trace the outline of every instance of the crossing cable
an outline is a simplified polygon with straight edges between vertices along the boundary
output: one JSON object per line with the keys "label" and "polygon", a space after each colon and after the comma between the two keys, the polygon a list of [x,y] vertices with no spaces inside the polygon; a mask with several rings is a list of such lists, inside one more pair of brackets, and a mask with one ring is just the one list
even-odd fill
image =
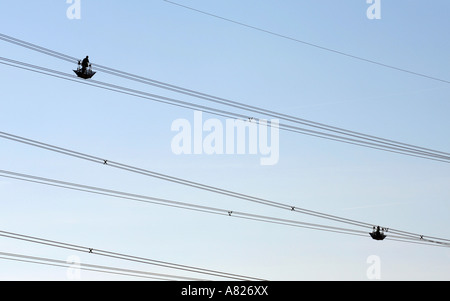
{"label": "crossing cable", "polygon": [[73,244],[26,235],[0,230],[0,236],[13,239],[54,247],[80,252],[128,261],[133,262],[158,266],[173,269],[213,276],[237,280],[246,281],[265,280],[263,279],[216,271],[207,269],[172,263],[135,256],[114,252]]}
{"label": "crossing cable", "polygon": [[[103,165],[116,168],[130,172],[163,180],[182,185],[239,199],[290,211],[313,216],[330,220],[362,227],[373,227],[373,224],[367,223],[323,213],[291,205],[273,201],[229,190],[184,179],[153,171],[121,163],[106,159],[72,150],[45,143],[0,131],[0,137],[5,139],[54,152]],[[422,235],[394,229],[390,229],[390,233],[395,233],[416,238]],[[442,239],[435,237],[428,237],[431,239]]]}
{"label": "crossing cable", "polygon": [[76,263],[54,259],[33,256],[13,253],[0,252],[0,259],[8,260],[52,266],[69,268],[83,270],[105,273],[150,279],[156,280],[175,281],[206,281],[203,279],[188,277],[157,273],[128,269],[106,266],[97,265],[82,263]]}
{"label": "crossing cable", "polygon": [[[366,139],[373,142],[384,143],[393,146],[400,146],[409,149],[413,149],[440,154],[446,156],[450,155],[449,153],[433,150],[426,148],[378,137],[344,129],[315,122],[289,115],[280,113],[222,98],[214,96],[162,82],[136,75],[100,65],[94,64],[95,67],[101,71],[117,76],[162,88],[213,102],[222,104],[256,113],[261,113],[271,117],[304,125],[310,126],[314,128],[323,129],[334,133],[347,135],[351,137]],[[24,41],[0,33],[0,39],[24,47],[61,59],[71,62],[78,61],[73,57]],[[315,136],[320,133],[311,131],[310,135]],[[337,140],[335,136],[330,136],[332,140]],[[379,149],[376,146],[371,148]],[[247,116],[239,116],[245,118]],[[346,143],[355,144],[351,142]]]}
{"label": "crossing cable", "polygon": [[[165,206],[212,214],[232,217],[249,220],[296,227],[346,234],[368,237],[369,231],[364,231],[325,225],[304,222],[279,218],[223,209],[164,199],[117,191],[113,190],[78,184],[56,180],[13,172],[0,170],[0,177],[24,181],[51,186],[90,193],[140,202]],[[395,239],[408,242],[412,241],[421,244],[428,244],[446,247],[450,247],[450,240],[416,234],[416,235],[409,234],[407,235],[401,234],[402,231],[397,231],[394,229],[389,229],[389,239]],[[88,249],[91,253],[93,249]],[[366,228],[372,228],[367,225]]]}
{"label": "crossing cable", "polygon": [[[128,88],[93,80],[87,81],[78,79],[73,75],[13,60],[0,57],[0,64],[6,65],[58,78],[76,82],[120,93],[150,100],[179,107],[200,110],[212,114],[224,117],[243,119],[248,120],[246,115],[231,112],[178,100]],[[450,163],[450,156],[443,155],[438,152],[434,153],[422,150],[416,150],[408,147],[400,146],[393,146],[389,145],[384,142],[380,142],[381,144],[346,137],[342,137],[327,133],[322,133],[317,131],[284,124],[271,124],[271,126],[285,130],[298,133],[346,143],[405,155],[443,162]]]}
{"label": "crossing cable", "polygon": [[162,0],[168,3],[193,11],[206,15],[229,22],[245,27],[262,32],[268,34],[279,37],[299,43],[322,50],[354,59],[387,68],[406,73],[425,78],[449,84],[450,82],[449,80],[447,80],[431,76],[421,73],[401,68],[376,61],[358,56],[315,44],[295,38],[257,27],[247,24],[223,17],[197,9],[184,5],[167,0]]}

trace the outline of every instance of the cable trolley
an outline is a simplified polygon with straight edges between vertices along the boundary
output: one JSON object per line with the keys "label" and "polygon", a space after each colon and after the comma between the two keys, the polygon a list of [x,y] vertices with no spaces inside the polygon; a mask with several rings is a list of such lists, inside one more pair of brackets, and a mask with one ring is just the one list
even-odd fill
{"label": "cable trolley", "polygon": [[376,240],[383,240],[386,236],[386,234],[383,234],[385,233],[383,232],[388,230],[384,228],[380,228],[380,226],[375,227],[374,225],[373,230],[374,231],[370,233],[371,237]]}
{"label": "cable trolley", "polygon": [[73,70],[77,75],[79,77],[85,79],[90,79],[97,73],[92,70],[92,64],[90,64],[89,60],[89,56],[86,56],[82,61],[80,60],[78,61],[78,65],[77,70]]}

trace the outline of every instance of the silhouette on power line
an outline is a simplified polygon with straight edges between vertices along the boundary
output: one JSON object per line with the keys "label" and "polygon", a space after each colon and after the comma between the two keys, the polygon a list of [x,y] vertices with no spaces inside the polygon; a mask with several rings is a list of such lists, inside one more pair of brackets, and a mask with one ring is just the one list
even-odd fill
{"label": "silhouette on power line", "polygon": [[89,56],[87,56],[81,61],[80,59],[78,62],[78,66],[77,70],[73,70],[77,75],[79,77],[85,79],[89,79],[93,77],[94,76],[96,72],[92,71],[92,66],[89,60]]}

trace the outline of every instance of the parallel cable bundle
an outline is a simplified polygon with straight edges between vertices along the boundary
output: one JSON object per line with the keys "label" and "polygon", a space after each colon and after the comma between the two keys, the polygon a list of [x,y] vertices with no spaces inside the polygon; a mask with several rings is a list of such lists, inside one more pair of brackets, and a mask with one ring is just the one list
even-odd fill
{"label": "parallel cable bundle", "polygon": [[[205,101],[210,105],[189,102],[95,80],[82,80],[70,74],[7,58],[0,56],[0,64],[123,94],[187,109],[198,110],[218,116],[243,120],[251,122],[264,119],[268,117],[283,121],[272,125],[282,130],[374,149],[437,161],[450,163],[450,153],[396,141],[307,120],[294,116],[181,87],[97,64],[92,64],[98,71]],[[0,170],[0,177],[8,178],[113,197],[142,202],[249,220],[361,236],[368,236],[370,230],[374,229],[376,225],[307,209],[291,204],[278,202],[188,180],[110,160],[3,132],[0,132],[0,138],[6,139],[103,165],[221,195],[306,215],[365,229],[353,229],[286,219],[200,205],[129,193],[35,176]],[[174,264],[79,246],[4,231],[0,231],[0,236],[105,256],[132,261],[162,266],[192,272],[238,280],[263,280],[263,279]],[[444,247],[450,247],[450,239],[429,236],[390,228],[382,227],[388,234],[387,239],[405,242]],[[0,40],[72,63],[79,62],[77,58],[0,33]],[[19,260],[40,263],[63,265],[60,261],[9,253],[0,253],[0,259]],[[193,278],[112,268],[108,272],[130,274],[161,279],[172,278],[184,280],[197,280]],[[104,270],[108,268],[86,264],[86,268]],[[211,104],[225,106],[225,109],[212,106]],[[260,114],[256,118],[249,114]],[[425,75],[417,74],[421,76],[436,79]],[[443,82],[448,81],[437,79]]]}
{"label": "parallel cable bundle", "polygon": [[[288,122],[270,126],[278,127],[282,130],[346,143],[390,152],[449,163],[450,159],[450,153],[396,141],[324,124],[250,105],[211,95],[133,74],[97,64],[92,64],[99,71],[142,83],[211,102],[241,110],[245,112],[233,112],[166,97],[120,86],[94,80],[84,81],[78,79],[73,75],[5,58],[0,58],[0,63],[7,65],[32,71],[55,77],[77,82],[117,92],[179,107],[198,110],[219,116],[247,120],[257,120],[262,118],[251,117],[249,113],[256,113]],[[59,59],[74,63],[79,60],[71,56],[2,34],[0,34],[0,39],[7,42],[39,52]]]}
{"label": "parallel cable bundle", "polygon": [[144,278],[153,280],[174,281],[203,281],[203,279],[165,274],[149,272],[131,269],[127,269],[108,266],[103,266],[90,264],[73,262],[41,257],[31,256],[22,254],[12,253],[0,252],[0,260],[7,260],[51,266],[62,267],[74,270],[82,270],[126,276]]}
{"label": "parallel cable bundle", "polygon": [[[307,209],[290,204],[277,202],[204,184],[137,167],[132,166],[87,154],[48,144],[11,134],[0,132],[0,138],[2,138],[51,151],[91,162],[166,181],[242,200],[306,215],[312,216],[330,221],[342,223],[367,229],[372,229],[376,225],[368,223],[341,217]],[[65,188],[94,193],[137,201],[186,209],[215,214],[237,217],[286,225],[358,235],[367,235],[368,231],[349,229],[325,225],[308,223],[293,220],[289,220],[240,212],[228,209],[221,209],[169,200],[116,191],[66,182],[17,173],[9,171],[0,170],[0,176],[10,178]],[[384,229],[388,229],[389,233],[389,238],[413,242],[430,244],[448,247],[450,246],[450,240],[441,238],[394,229],[383,226]]]}
{"label": "parallel cable bundle", "polygon": [[[167,268],[195,273],[199,273],[205,275],[220,277],[229,279],[246,281],[263,280],[263,279],[235,274],[222,272],[201,268],[178,264],[141,257],[120,253],[73,244],[26,235],[10,232],[0,230],[0,236],[2,237],[24,241],[32,243],[38,244],[81,252],[117,259],[133,262],[157,266]],[[171,276],[184,280],[200,280],[191,277],[187,277]],[[161,274],[154,274],[154,276],[165,276]]]}

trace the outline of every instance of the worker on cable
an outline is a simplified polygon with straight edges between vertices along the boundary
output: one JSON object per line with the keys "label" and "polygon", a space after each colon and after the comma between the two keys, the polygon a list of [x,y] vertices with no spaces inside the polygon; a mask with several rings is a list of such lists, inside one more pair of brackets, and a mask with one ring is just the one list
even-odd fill
{"label": "worker on cable", "polygon": [[89,56],[85,56],[87,57],[83,59],[81,64],[82,66],[82,73],[85,74],[87,69],[89,66]]}

